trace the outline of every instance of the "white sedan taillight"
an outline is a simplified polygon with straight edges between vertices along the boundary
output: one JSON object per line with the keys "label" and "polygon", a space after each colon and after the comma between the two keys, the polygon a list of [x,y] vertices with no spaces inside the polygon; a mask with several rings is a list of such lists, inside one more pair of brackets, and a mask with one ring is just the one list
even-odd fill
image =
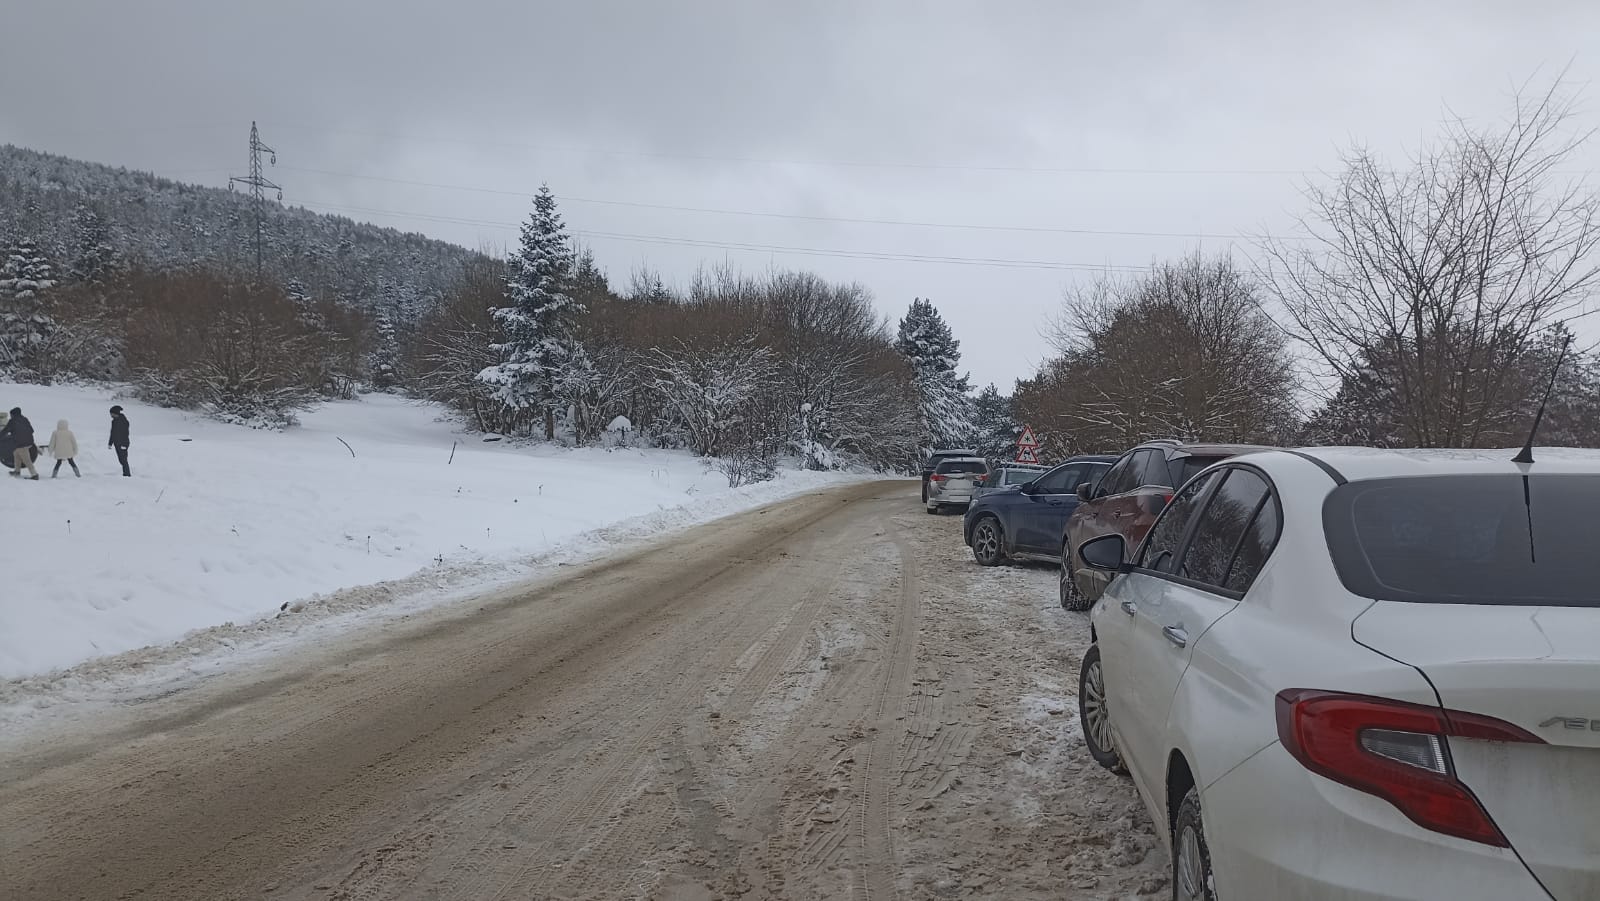
{"label": "white sedan taillight", "polygon": [[1414,822],[1430,830],[1499,847],[1510,844],[1469,789],[1457,778],[1449,753],[1448,736],[1504,742],[1544,743],[1541,739],[1512,724],[1484,716],[1373,697],[1294,688],[1277,694],[1276,715],[1279,737],[1286,750],[1306,768],[1329,779],[1389,801]]}

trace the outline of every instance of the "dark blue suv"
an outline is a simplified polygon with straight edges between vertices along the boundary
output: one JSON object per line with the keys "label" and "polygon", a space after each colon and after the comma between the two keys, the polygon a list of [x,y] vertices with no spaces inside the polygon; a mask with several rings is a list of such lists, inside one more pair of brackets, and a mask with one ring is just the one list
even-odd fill
{"label": "dark blue suv", "polygon": [[979,565],[994,566],[1018,557],[1058,563],[1066,522],[1080,502],[1076,490],[1079,483],[1094,483],[1117,458],[1113,456],[1086,455],[1074,457],[1027,484],[995,490],[974,498],[964,519],[964,538]]}

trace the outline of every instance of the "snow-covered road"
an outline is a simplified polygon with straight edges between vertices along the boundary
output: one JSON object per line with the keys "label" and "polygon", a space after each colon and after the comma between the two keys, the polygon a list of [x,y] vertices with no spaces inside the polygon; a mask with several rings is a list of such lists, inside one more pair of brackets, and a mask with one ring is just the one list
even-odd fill
{"label": "snow-covered road", "polygon": [[979,569],[960,545],[958,518],[923,515],[912,483],[881,483],[832,489],[664,537],[643,548],[565,570],[541,582],[379,623],[192,684],[103,707],[89,723],[55,718],[0,750],[0,867],[21,897],[308,898],[594,898],[753,899],[990,897],[1113,901],[1166,896],[1166,860],[1130,784],[1091,763],[1076,725],[1073,673],[1088,636],[1084,617],[1059,610],[1049,569]]}

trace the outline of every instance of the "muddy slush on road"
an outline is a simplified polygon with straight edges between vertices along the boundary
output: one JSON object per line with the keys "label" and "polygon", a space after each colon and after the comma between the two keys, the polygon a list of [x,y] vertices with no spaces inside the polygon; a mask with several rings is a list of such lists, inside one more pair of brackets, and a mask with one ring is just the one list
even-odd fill
{"label": "muddy slush on road", "polygon": [[38,726],[0,756],[0,869],[9,899],[582,899],[1063,898],[1104,901],[1167,896],[1167,861],[1130,785],[1092,764],[1077,728],[1074,673],[1088,637],[1086,619],[1056,607],[1053,570],[977,567],[961,544],[959,518],[924,516],[913,484],[898,480],[832,489],[710,523],[533,583],[301,653],[279,655],[133,709],[110,709],[88,728]]}

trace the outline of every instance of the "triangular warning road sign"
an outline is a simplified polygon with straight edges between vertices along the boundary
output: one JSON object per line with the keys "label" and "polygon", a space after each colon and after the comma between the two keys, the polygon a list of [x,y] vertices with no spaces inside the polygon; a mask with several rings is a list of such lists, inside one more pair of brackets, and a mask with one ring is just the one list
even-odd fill
{"label": "triangular warning road sign", "polygon": [[1019,449],[1016,459],[1016,463],[1034,464],[1038,464],[1039,460],[1033,448],[1028,447],[1024,447]]}
{"label": "triangular warning road sign", "polygon": [[1040,445],[1031,427],[1025,427],[1023,432],[1017,443],[1018,448],[1038,448]]}

